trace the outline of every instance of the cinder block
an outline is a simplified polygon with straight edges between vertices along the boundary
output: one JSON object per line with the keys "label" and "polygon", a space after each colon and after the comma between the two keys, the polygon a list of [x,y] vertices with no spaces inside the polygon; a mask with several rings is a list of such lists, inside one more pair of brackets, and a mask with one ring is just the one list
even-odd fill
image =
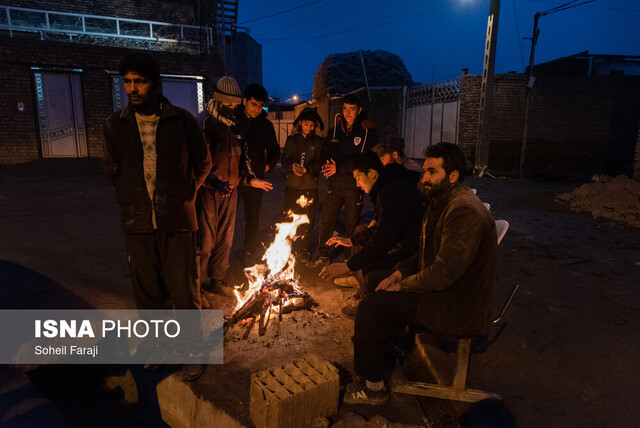
{"label": "cinder block", "polygon": [[318,356],[310,354],[281,366],[252,373],[251,378],[250,401],[250,414],[252,422],[259,428],[292,427],[302,427],[308,422],[318,417],[324,417],[337,413],[339,393],[339,378],[337,368],[330,363]]}

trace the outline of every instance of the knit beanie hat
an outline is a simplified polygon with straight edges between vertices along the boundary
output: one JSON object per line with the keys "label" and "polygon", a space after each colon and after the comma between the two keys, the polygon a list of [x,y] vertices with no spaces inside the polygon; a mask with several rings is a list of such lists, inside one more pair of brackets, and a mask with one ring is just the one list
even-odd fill
{"label": "knit beanie hat", "polygon": [[234,78],[227,76],[223,76],[218,80],[215,88],[213,100],[223,102],[235,102],[239,103],[242,99],[242,93],[239,86],[237,82]]}

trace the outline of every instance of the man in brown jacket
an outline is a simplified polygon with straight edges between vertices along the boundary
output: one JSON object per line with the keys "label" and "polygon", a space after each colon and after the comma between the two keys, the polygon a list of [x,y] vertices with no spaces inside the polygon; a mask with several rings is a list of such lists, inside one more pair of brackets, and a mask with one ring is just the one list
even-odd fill
{"label": "man in brown jacket", "polygon": [[389,341],[407,325],[422,326],[441,334],[467,336],[486,334],[491,324],[491,311],[496,283],[497,238],[494,219],[481,202],[462,181],[467,168],[463,153],[456,145],[444,142],[426,148],[422,182],[429,201],[422,223],[419,253],[395,266],[394,271],[379,271],[366,277],[373,282],[377,282],[376,292],[365,296],[358,308],[355,321],[354,344],[354,367],[361,380],[347,386],[344,401],[350,404],[385,404],[389,397],[383,379],[387,356],[386,352]]}

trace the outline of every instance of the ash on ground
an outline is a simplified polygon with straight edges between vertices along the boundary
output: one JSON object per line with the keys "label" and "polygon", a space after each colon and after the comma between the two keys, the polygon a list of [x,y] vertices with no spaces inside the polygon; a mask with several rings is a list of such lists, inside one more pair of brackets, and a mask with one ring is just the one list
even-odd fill
{"label": "ash on ground", "polygon": [[613,178],[608,176],[594,176],[592,183],[585,184],[570,192],[557,196],[558,200],[568,203],[571,210],[576,212],[585,211],[590,213],[595,218],[602,217],[640,228],[640,182],[623,175]]}
{"label": "ash on ground", "polygon": [[227,331],[225,335],[225,342],[233,342],[246,343],[252,347],[255,343],[267,348],[273,346],[291,347],[310,337],[325,336],[336,336],[330,326],[335,323],[330,318],[336,318],[315,309],[305,309],[291,312],[282,316],[281,322],[277,314],[272,315],[264,335],[260,336],[258,332],[258,326],[254,324],[248,337],[243,339],[251,320],[247,320],[238,323]]}

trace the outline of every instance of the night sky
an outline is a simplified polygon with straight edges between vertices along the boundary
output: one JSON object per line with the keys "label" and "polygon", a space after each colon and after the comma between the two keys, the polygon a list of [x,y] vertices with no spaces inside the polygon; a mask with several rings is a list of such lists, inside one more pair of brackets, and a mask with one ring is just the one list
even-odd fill
{"label": "night sky", "polygon": [[[238,26],[249,27],[251,36],[263,46],[263,82],[272,97],[288,98],[295,94],[304,94],[310,99],[314,73],[325,57],[333,53],[363,50],[386,50],[400,56],[415,82],[427,83],[458,77],[464,67],[472,74],[481,74],[486,30],[490,0],[298,0],[239,0]],[[588,50],[592,54],[640,55],[640,0],[597,0],[591,3],[541,17],[539,26],[540,36],[536,49],[535,64]],[[523,72],[528,63],[531,44],[525,37],[531,37],[534,14],[567,3],[571,0],[501,0],[496,67],[496,73]],[[587,0],[577,0],[572,4],[580,4]]]}

